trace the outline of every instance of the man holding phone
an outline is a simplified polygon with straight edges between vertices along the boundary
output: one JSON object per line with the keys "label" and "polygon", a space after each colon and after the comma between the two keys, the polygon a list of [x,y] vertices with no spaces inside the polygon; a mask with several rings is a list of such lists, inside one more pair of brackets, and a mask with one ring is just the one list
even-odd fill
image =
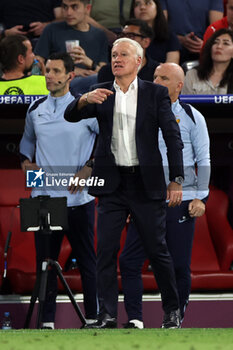
{"label": "man holding phone", "polygon": [[0,0],[0,23],[3,23],[3,30],[0,37],[12,35],[19,34],[25,35],[31,39],[32,38],[39,37],[42,33],[44,28],[52,21],[61,19],[61,0],[39,0],[41,1],[33,0]]}

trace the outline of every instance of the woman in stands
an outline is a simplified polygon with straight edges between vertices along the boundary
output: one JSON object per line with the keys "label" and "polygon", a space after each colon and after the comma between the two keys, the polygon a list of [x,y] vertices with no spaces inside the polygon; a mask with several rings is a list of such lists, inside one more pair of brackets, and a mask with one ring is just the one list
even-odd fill
{"label": "woman in stands", "polygon": [[159,62],[174,62],[179,64],[180,52],[179,54],[180,46],[178,39],[175,34],[171,32],[169,28],[161,6],[159,0],[133,0],[131,5],[130,18],[138,18],[147,22],[149,26],[153,27],[154,34],[154,38],[150,45],[147,49],[147,53],[150,57]]}
{"label": "woman in stands", "polygon": [[187,72],[183,89],[182,90],[182,94],[226,94],[233,93],[233,31],[224,28],[217,31],[209,38],[204,47],[202,53],[199,66]]}

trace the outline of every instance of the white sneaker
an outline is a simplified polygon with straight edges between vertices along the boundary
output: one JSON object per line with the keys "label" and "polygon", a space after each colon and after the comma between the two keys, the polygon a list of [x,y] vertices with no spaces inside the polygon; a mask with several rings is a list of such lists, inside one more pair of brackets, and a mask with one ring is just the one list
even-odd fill
{"label": "white sneaker", "polygon": [[54,326],[54,322],[43,322],[41,326],[41,329],[54,329],[55,327]]}
{"label": "white sneaker", "polygon": [[94,324],[99,320],[95,319],[86,319],[86,324],[89,325]]}
{"label": "white sneaker", "polygon": [[144,327],[144,325],[142,321],[135,319],[134,320],[130,320],[128,323],[133,325],[132,329],[133,328],[143,329]]}

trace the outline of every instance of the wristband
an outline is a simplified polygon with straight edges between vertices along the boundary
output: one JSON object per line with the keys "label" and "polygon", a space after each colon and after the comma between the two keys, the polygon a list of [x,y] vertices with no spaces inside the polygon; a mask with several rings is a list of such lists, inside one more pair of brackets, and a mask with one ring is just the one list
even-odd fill
{"label": "wristband", "polygon": [[91,67],[91,70],[95,71],[97,66],[97,64],[94,60]]}

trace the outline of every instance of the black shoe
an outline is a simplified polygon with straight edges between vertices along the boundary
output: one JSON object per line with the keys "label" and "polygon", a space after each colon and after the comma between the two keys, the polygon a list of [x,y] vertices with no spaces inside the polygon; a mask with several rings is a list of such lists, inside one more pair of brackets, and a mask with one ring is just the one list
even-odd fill
{"label": "black shoe", "polygon": [[132,323],[128,322],[128,323],[123,324],[123,328],[126,329],[130,329],[131,328],[135,329],[139,328],[137,327]]}
{"label": "black shoe", "polygon": [[169,313],[165,313],[163,321],[161,328],[165,328],[170,329],[180,328],[180,310],[178,309],[173,311],[172,311]]}
{"label": "black shoe", "polygon": [[117,319],[113,317],[112,317],[108,314],[104,314],[101,319],[100,319],[95,323],[91,324],[87,324],[83,327],[86,329],[96,329],[113,328],[117,328]]}

